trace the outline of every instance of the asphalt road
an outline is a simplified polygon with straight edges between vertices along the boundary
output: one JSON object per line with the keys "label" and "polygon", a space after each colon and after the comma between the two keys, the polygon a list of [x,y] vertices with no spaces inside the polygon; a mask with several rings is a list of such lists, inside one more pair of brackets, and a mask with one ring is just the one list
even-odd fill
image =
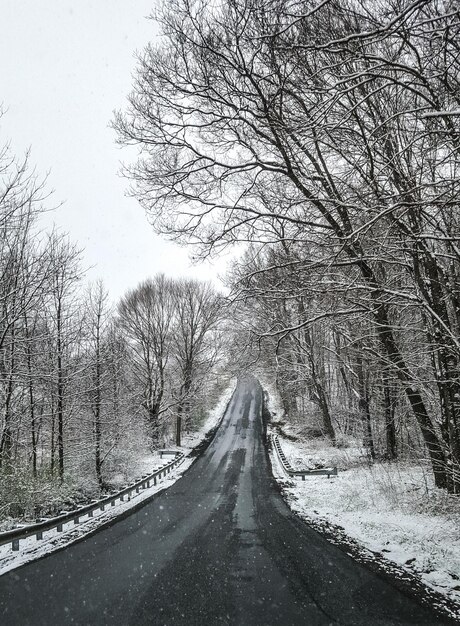
{"label": "asphalt road", "polygon": [[269,463],[264,445],[261,412],[262,390],[254,378],[240,381],[217,435],[207,450],[180,480],[137,512],[88,538],[61,551],[0,577],[0,624],[4,626],[127,625],[131,626],[160,625],[319,626],[336,624],[369,626],[405,624],[423,625],[448,624],[354,561],[294,516],[282,500],[270,475]]}

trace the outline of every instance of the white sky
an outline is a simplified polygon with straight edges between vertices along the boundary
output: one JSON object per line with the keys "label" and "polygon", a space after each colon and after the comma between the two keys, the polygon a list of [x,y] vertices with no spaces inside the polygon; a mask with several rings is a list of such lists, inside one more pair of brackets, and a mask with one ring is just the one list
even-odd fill
{"label": "white sky", "polygon": [[10,140],[13,151],[19,156],[30,146],[32,150],[31,161],[43,175],[49,172],[49,187],[56,190],[50,202],[55,206],[64,200],[64,205],[46,218],[49,228],[54,223],[85,249],[84,266],[96,266],[88,271],[88,279],[102,278],[114,299],[141,280],[160,271],[172,276],[185,275],[208,279],[224,272],[224,262],[190,267],[187,251],[154,235],[141,208],[134,199],[125,197],[127,181],[118,176],[120,160],[129,160],[129,155],[115,145],[115,133],[108,127],[114,109],[124,108],[131,85],[131,77],[135,64],[134,53],[155,37],[155,23],[144,18],[151,12],[155,0],[0,0],[0,101],[8,111],[0,121],[0,145]]}

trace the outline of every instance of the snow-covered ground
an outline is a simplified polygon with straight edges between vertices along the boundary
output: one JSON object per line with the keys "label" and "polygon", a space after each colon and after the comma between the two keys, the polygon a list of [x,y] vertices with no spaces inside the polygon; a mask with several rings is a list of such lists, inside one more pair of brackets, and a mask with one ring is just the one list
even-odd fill
{"label": "snow-covered ground", "polygon": [[[387,561],[420,578],[423,583],[460,605],[460,500],[435,487],[428,467],[422,463],[411,462],[399,463],[368,463],[365,451],[355,444],[348,447],[334,448],[324,438],[308,439],[302,436],[302,425],[285,422],[281,429],[269,426],[279,437],[279,441],[289,463],[294,469],[313,468],[319,466],[338,466],[338,477],[307,477],[305,481],[287,476],[275,452],[271,452],[273,472],[283,488],[283,493],[290,507],[308,522],[318,529],[327,527],[330,535],[337,531],[345,537],[349,537],[383,561]],[[263,385],[269,395],[268,407],[275,425],[284,415],[274,387],[264,381]]]}
{"label": "snow-covered ground", "polygon": [[212,431],[218,424],[221,419],[235,389],[237,383],[236,379],[232,379],[229,385],[213,409],[209,412],[207,417],[202,426],[199,430],[189,433],[185,433],[182,438],[182,447],[179,449],[186,454],[199,445],[210,431]]}
{"label": "snow-covered ground", "polygon": [[[51,552],[62,548],[97,530],[100,526],[108,524],[116,518],[169,487],[181,477],[194,461],[189,455],[191,451],[205,439],[207,434],[215,428],[219,423],[236,386],[234,379],[222,395],[214,408],[210,410],[208,416],[201,429],[189,435],[184,436],[183,446],[179,448],[172,448],[182,452],[186,455],[183,462],[175,468],[155,486],[142,490],[137,494],[133,493],[131,500],[122,502],[118,501],[115,507],[111,507],[102,512],[95,510],[93,518],[83,518],[77,526],[72,521],[65,524],[61,533],[54,529],[43,533],[43,540],[38,540],[33,536],[20,541],[20,548],[19,552],[13,552],[10,544],[0,546],[0,575]],[[154,453],[139,459],[138,466],[138,474],[152,473],[166,461],[160,459],[159,453]]]}

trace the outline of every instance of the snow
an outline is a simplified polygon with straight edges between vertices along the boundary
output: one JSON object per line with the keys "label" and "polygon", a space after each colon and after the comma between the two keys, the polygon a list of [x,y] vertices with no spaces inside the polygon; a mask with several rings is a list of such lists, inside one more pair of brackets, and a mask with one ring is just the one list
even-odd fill
{"label": "snow", "polygon": [[[14,553],[10,544],[0,546],[0,575],[38,558],[69,545],[96,531],[100,527],[113,522],[116,518],[174,484],[182,476],[195,460],[189,456],[194,447],[200,444],[209,432],[218,425],[236,386],[236,381],[232,380],[214,408],[209,411],[207,419],[200,430],[184,437],[183,446],[175,449],[184,453],[185,457],[182,463],[171,470],[170,474],[158,481],[157,485],[140,491],[139,494],[133,493],[130,501],[117,501],[116,506],[107,508],[103,511],[95,511],[92,518],[83,517],[79,524],[75,525],[73,521],[64,524],[62,533],[54,529],[44,532],[42,540],[36,540],[35,536],[29,537],[20,541],[20,551]],[[165,463],[166,459],[160,460],[160,453],[156,452],[139,458],[138,467],[139,474],[152,473],[161,465]]]}
{"label": "snow", "polygon": [[451,110],[443,110],[426,113],[421,115],[421,119],[433,118],[437,117],[458,116],[460,116],[460,109],[455,109]]}
{"label": "snow", "polygon": [[130,501],[118,502],[115,507],[107,509],[103,512],[95,510],[93,518],[83,518],[80,524],[76,525],[71,521],[63,525],[63,532],[58,532],[54,529],[43,533],[43,540],[37,541],[33,536],[20,541],[20,552],[13,552],[10,544],[0,546],[0,575],[47,554],[76,542],[85,536],[93,532],[101,526],[109,523],[130,509],[167,488],[177,481],[193,462],[192,458],[186,458],[183,463],[178,466],[155,486],[141,491],[139,494],[133,493]]}
{"label": "snow", "polygon": [[[348,442],[349,447],[334,448],[324,438],[308,439],[302,436],[302,425],[283,423],[281,432],[275,431],[288,461],[295,469],[310,468],[325,465],[338,467],[338,477],[309,477],[304,481],[293,479],[286,475],[275,451],[271,450],[271,459],[274,476],[281,483],[288,506],[316,528],[334,527],[375,555],[417,577],[426,585],[455,603],[460,603],[460,499],[436,488],[429,469],[424,463],[408,462],[370,464],[363,449],[353,441]],[[277,421],[283,416],[275,389],[264,381],[263,386],[269,393],[268,408]],[[269,425],[268,431],[275,433],[274,428]],[[460,618],[460,609],[456,616]]]}
{"label": "snow", "polygon": [[184,434],[182,438],[182,447],[179,449],[186,454],[190,452],[194,448],[205,438],[206,434],[213,430],[218,425],[224,414],[224,412],[236,388],[236,379],[233,379],[225,391],[221,396],[218,402],[213,409],[209,411],[208,416],[200,430]]}

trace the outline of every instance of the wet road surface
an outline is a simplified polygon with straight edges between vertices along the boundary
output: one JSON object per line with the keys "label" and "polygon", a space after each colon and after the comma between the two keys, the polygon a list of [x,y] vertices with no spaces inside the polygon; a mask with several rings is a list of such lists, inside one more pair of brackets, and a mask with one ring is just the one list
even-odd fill
{"label": "wet road surface", "polygon": [[395,625],[400,624],[426,625],[447,624],[353,560],[295,517],[282,500],[272,479],[264,443],[261,413],[262,391],[256,380],[249,377],[240,381],[216,437],[206,451],[179,481],[131,516],[66,549],[0,577],[0,624],[6,626],[116,625],[121,626],[163,625],[202,626],[224,625],[255,626]]}

